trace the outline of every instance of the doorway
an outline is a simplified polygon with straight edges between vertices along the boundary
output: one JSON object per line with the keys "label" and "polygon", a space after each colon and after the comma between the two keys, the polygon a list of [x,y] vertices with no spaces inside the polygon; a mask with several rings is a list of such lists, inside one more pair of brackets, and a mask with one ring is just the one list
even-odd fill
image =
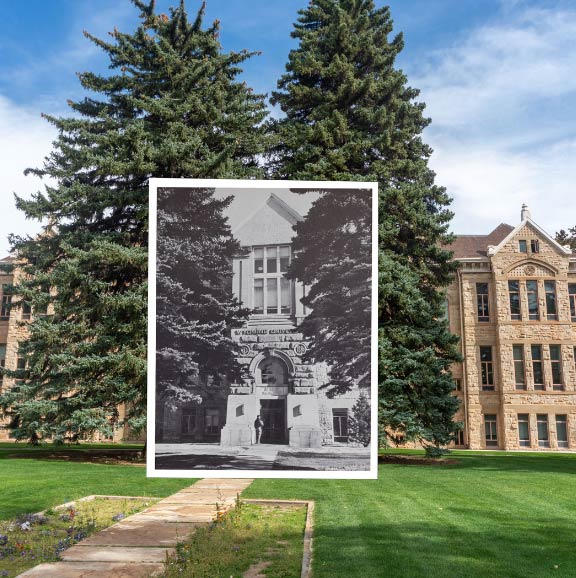
{"label": "doorway", "polygon": [[262,399],[260,402],[260,415],[264,424],[262,431],[261,443],[276,444],[287,444],[286,415],[286,399]]}

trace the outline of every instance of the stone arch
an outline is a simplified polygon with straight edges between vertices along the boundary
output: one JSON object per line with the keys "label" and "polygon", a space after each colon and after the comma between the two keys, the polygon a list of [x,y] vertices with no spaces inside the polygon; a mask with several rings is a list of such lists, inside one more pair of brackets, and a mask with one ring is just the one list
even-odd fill
{"label": "stone arch", "polygon": [[250,375],[256,378],[256,373],[258,368],[262,361],[269,359],[276,359],[283,363],[287,370],[287,379],[291,378],[294,375],[295,369],[294,363],[290,357],[281,351],[273,349],[266,349],[254,357],[251,362],[249,368]]}
{"label": "stone arch", "polygon": [[516,262],[504,270],[503,273],[509,277],[515,278],[526,277],[554,277],[558,275],[558,270],[549,264],[533,259],[527,259],[520,262]]}

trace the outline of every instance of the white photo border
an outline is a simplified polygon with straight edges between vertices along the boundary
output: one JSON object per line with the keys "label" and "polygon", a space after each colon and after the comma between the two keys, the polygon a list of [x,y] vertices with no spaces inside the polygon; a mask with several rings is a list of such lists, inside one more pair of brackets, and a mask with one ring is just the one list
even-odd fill
{"label": "white photo border", "polygon": [[[246,478],[329,479],[377,479],[378,469],[378,211],[378,183],[358,181],[319,181],[208,179],[170,178],[150,178],[149,183],[148,307],[147,396],[147,442],[146,473],[147,477],[171,478]],[[185,188],[285,189],[290,188],[307,189],[348,189],[371,190],[372,198],[372,279],[371,370],[371,424],[370,469],[359,471],[244,470],[236,469],[208,470],[176,470],[156,469],[155,464],[156,436],[155,432],[156,362],[156,269],[157,247],[157,190],[164,187]]]}

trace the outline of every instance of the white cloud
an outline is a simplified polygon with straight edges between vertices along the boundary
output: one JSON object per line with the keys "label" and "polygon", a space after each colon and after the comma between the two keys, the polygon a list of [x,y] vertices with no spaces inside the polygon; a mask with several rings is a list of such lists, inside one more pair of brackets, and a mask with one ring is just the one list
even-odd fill
{"label": "white cloud", "polygon": [[526,202],[531,209],[534,220],[552,234],[559,230],[576,224],[576,215],[574,195],[576,144],[575,140],[561,141],[550,147],[528,152],[516,152],[502,149],[491,144],[469,146],[452,140],[432,143],[436,150],[430,164],[437,174],[437,182],[445,186],[454,198],[453,209],[455,213],[453,228],[456,233],[486,234],[499,223],[504,222],[514,225],[519,222],[521,205]]}
{"label": "white cloud", "polygon": [[56,135],[55,130],[36,112],[18,106],[0,94],[0,159],[2,159],[2,211],[0,211],[0,259],[8,254],[9,246],[7,238],[10,233],[15,233],[20,235],[33,234],[40,230],[39,222],[26,220],[24,214],[16,209],[13,192],[26,198],[32,193],[43,189],[44,184],[42,180],[33,176],[24,177],[23,172],[26,168],[41,167],[45,156],[50,152],[52,143]]}
{"label": "white cloud", "polygon": [[485,233],[502,221],[518,223],[521,204],[525,202],[531,206],[533,219],[550,232],[576,224],[576,214],[574,198],[576,138],[576,11],[533,9],[509,2],[501,22],[479,27],[471,31],[468,37],[432,55],[424,71],[411,77],[411,84],[420,88],[422,100],[427,104],[427,114],[434,120],[424,137],[435,150],[430,166],[437,172],[437,182],[445,186],[454,197],[455,220],[452,226],[457,233]]}

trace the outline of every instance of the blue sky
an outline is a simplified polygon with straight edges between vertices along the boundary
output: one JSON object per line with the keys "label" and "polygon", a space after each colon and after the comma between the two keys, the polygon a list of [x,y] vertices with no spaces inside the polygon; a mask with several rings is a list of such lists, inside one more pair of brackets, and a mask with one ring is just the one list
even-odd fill
{"label": "blue sky", "polygon": [[[419,89],[432,123],[423,136],[435,151],[431,161],[439,184],[446,186],[454,201],[455,218],[452,227],[456,233],[485,233],[502,221],[517,224],[522,202],[530,204],[534,220],[550,232],[576,224],[574,189],[576,172],[576,2],[566,0],[376,0],[377,6],[390,5],[396,32],[403,32],[406,46],[397,64],[406,72],[410,85]],[[55,135],[51,126],[40,118],[40,113],[67,114],[66,100],[83,96],[75,72],[107,69],[105,55],[81,35],[84,29],[104,39],[115,26],[122,31],[133,31],[139,13],[129,0],[31,0],[5,3],[0,26],[0,173],[2,177],[3,210],[0,214],[0,255],[8,252],[7,233],[35,233],[39,225],[25,221],[14,207],[12,192],[26,196],[43,185],[35,178],[22,176],[23,168],[41,165]],[[207,0],[207,21],[221,19],[221,40],[225,50],[251,49],[263,51],[246,64],[244,78],[255,90],[270,94],[284,69],[287,55],[294,42],[289,35],[298,10],[306,5],[306,0]],[[158,0],[158,11],[164,11],[176,1]],[[189,13],[195,12],[200,2],[187,0]]]}

